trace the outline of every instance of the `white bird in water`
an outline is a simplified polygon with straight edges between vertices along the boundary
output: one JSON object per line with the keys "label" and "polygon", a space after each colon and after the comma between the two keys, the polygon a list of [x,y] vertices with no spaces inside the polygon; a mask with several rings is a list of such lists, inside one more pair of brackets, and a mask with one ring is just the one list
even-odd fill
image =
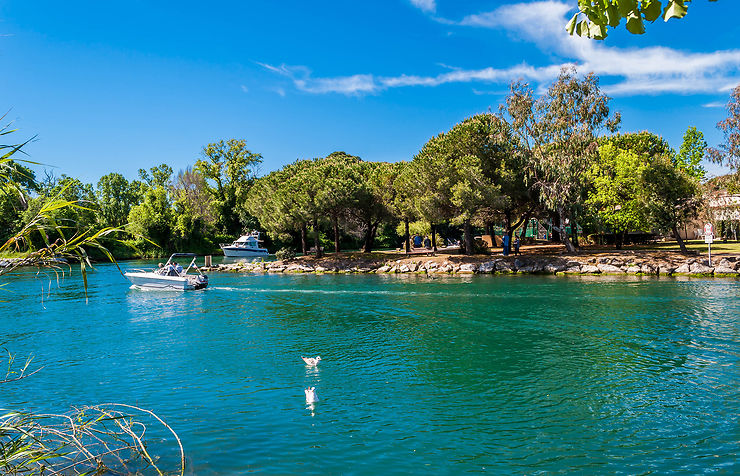
{"label": "white bird in water", "polygon": [[316,393],[315,388],[316,387],[309,387],[304,390],[307,404],[311,404],[315,402],[319,401],[319,399]]}
{"label": "white bird in water", "polygon": [[318,365],[318,362],[322,360],[320,356],[314,357],[316,358],[310,357],[304,357],[302,356],[303,361],[307,364],[306,365],[314,367]]}

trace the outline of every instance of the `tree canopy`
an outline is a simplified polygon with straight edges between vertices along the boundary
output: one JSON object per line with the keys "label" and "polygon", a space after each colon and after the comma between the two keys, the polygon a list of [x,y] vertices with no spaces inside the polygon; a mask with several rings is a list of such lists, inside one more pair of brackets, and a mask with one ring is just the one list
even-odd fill
{"label": "tree canopy", "polygon": [[714,162],[728,166],[733,172],[737,173],[740,169],[740,84],[733,89],[730,100],[727,105],[727,118],[717,124],[717,126],[724,135],[724,141],[718,147],[708,149],[708,156]]}

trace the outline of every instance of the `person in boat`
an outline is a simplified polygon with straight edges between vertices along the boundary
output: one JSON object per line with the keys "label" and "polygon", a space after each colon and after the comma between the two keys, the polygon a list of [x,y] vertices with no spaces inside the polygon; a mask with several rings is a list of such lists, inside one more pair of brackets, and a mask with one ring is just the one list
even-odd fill
{"label": "person in boat", "polygon": [[182,273],[183,271],[183,267],[178,263],[177,262],[173,263],[174,267],[173,265],[174,270],[178,275]]}

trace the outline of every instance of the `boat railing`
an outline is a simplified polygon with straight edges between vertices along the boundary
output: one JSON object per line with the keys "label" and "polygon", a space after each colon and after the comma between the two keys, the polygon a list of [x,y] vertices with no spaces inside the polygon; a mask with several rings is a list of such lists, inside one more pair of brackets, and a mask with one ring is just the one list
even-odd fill
{"label": "boat railing", "polygon": [[133,271],[134,272],[141,272],[145,273],[154,272],[157,270],[155,269],[147,269],[137,268],[133,268],[128,270],[129,272]]}

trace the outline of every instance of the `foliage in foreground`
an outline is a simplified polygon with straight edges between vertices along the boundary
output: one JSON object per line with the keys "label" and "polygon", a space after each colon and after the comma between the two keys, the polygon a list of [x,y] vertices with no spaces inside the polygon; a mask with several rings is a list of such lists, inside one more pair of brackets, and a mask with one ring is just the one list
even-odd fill
{"label": "foliage in foreground", "polygon": [[[38,414],[22,411],[4,410],[0,417],[0,470],[5,474],[130,474],[144,471],[165,474],[157,465],[157,457],[152,455],[146,445],[147,419],[162,425],[173,434],[179,448],[180,458],[178,474],[184,474],[184,452],[177,434],[153,412],[131,405],[116,403],[106,403],[78,408],[67,414]],[[19,231],[0,244],[0,251],[27,249],[33,249],[10,266],[0,268],[0,277],[19,266],[35,266],[65,272],[66,260],[79,261],[84,289],[87,290],[87,269],[91,266],[88,253],[89,248],[97,249],[114,262],[113,258],[100,240],[109,234],[122,231],[113,227],[79,229],[78,223],[69,218],[70,214],[88,210],[81,201],[64,197],[72,183],[68,184],[42,202],[40,208],[29,215],[30,219],[21,224]],[[11,157],[21,151],[22,145],[0,145],[0,186],[23,193],[17,173],[19,169]],[[15,384],[42,369],[30,371],[31,357],[19,368],[15,368],[13,355],[8,352],[6,375],[0,381],[0,385]],[[0,128],[0,135],[7,135],[13,131],[6,127]],[[35,239],[41,246],[31,246]]]}
{"label": "foliage in foreground", "polygon": [[148,426],[144,423],[148,418],[165,427],[173,436],[180,451],[180,462],[177,474],[184,474],[184,452],[178,436],[167,424],[152,412],[135,406],[112,403],[77,408],[66,414],[35,414],[10,411],[0,415],[0,467],[4,474],[137,474],[143,471],[161,475],[166,474],[157,464],[157,457],[150,454],[145,441]]}
{"label": "foliage in foreground", "polygon": [[[652,22],[662,17],[665,22],[673,18],[683,18],[687,13],[690,0],[578,0],[578,11],[567,24],[566,29],[570,34],[601,40],[608,36],[608,28],[617,28],[624,19],[627,31],[633,34],[645,34],[645,22]],[[707,0],[713,2],[718,0]]]}

